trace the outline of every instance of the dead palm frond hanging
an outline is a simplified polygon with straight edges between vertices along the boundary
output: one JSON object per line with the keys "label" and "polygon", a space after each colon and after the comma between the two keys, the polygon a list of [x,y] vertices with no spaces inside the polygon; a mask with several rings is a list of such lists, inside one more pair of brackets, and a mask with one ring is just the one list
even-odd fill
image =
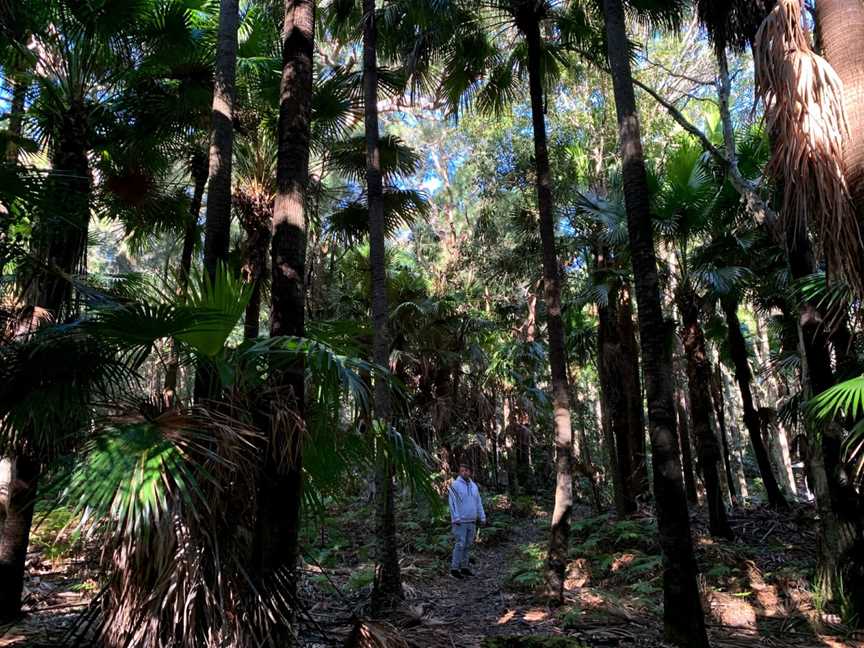
{"label": "dead palm frond hanging", "polygon": [[756,92],[765,104],[768,129],[774,140],[773,154],[767,170],[782,188],[783,196],[781,215],[786,229],[810,227],[827,261],[829,271],[842,274],[858,294],[864,294],[864,245],[845,179],[843,163],[843,147],[848,135],[841,80],[827,61],[812,50],[808,33],[802,19],[802,0],[778,0],[758,30],[753,48],[756,71]]}

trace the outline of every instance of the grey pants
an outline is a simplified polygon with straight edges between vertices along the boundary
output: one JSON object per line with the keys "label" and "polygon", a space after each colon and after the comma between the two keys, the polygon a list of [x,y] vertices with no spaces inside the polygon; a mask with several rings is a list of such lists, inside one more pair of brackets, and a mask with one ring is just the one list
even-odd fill
{"label": "grey pants", "polygon": [[452,531],[455,538],[455,543],[451,563],[451,570],[458,570],[462,568],[468,568],[469,564],[469,555],[470,547],[473,545],[476,532],[476,523],[460,523],[451,525]]}

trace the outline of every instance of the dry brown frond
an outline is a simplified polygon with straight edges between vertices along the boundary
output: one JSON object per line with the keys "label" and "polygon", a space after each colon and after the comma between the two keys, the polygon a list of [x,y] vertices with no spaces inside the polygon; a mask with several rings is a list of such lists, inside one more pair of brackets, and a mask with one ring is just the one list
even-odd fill
{"label": "dry brown frond", "polygon": [[864,293],[864,245],[847,186],[843,164],[843,147],[849,133],[843,102],[842,82],[828,62],[811,49],[809,36],[802,19],[802,0],[779,0],[758,30],[754,44],[757,94],[765,104],[767,125],[773,140],[773,154],[767,170],[783,189],[783,204],[780,212],[785,230],[809,227],[828,263],[829,272],[839,272],[860,296]]}

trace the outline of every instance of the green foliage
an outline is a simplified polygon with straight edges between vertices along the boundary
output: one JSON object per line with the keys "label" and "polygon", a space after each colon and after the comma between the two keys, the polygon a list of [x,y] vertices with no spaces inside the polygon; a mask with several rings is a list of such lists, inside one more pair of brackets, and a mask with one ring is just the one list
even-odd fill
{"label": "green foliage", "polygon": [[545,545],[537,543],[530,543],[518,546],[516,555],[512,562],[516,564],[508,573],[505,582],[509,588],[518,591],[534,592],[545,582],[545,572],[546,550]]}

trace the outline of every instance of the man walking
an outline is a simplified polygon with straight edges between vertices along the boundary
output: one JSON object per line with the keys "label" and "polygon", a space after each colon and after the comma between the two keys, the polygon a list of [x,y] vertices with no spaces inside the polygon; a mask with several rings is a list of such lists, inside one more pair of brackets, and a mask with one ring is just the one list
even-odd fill
{"label": "man walking", "polygon": [[477,522],[485,525],[486,518],[478,487],[472,479],[473,472],[471,467],[466,464],[459,464],[459,476],[451,485],[449,491],[449,505],[451,516],[452,529],[455,541],[451,564],[451,577],[460,578],[473,575],[468,567],[469,563],[469,550],[474,541]]}

